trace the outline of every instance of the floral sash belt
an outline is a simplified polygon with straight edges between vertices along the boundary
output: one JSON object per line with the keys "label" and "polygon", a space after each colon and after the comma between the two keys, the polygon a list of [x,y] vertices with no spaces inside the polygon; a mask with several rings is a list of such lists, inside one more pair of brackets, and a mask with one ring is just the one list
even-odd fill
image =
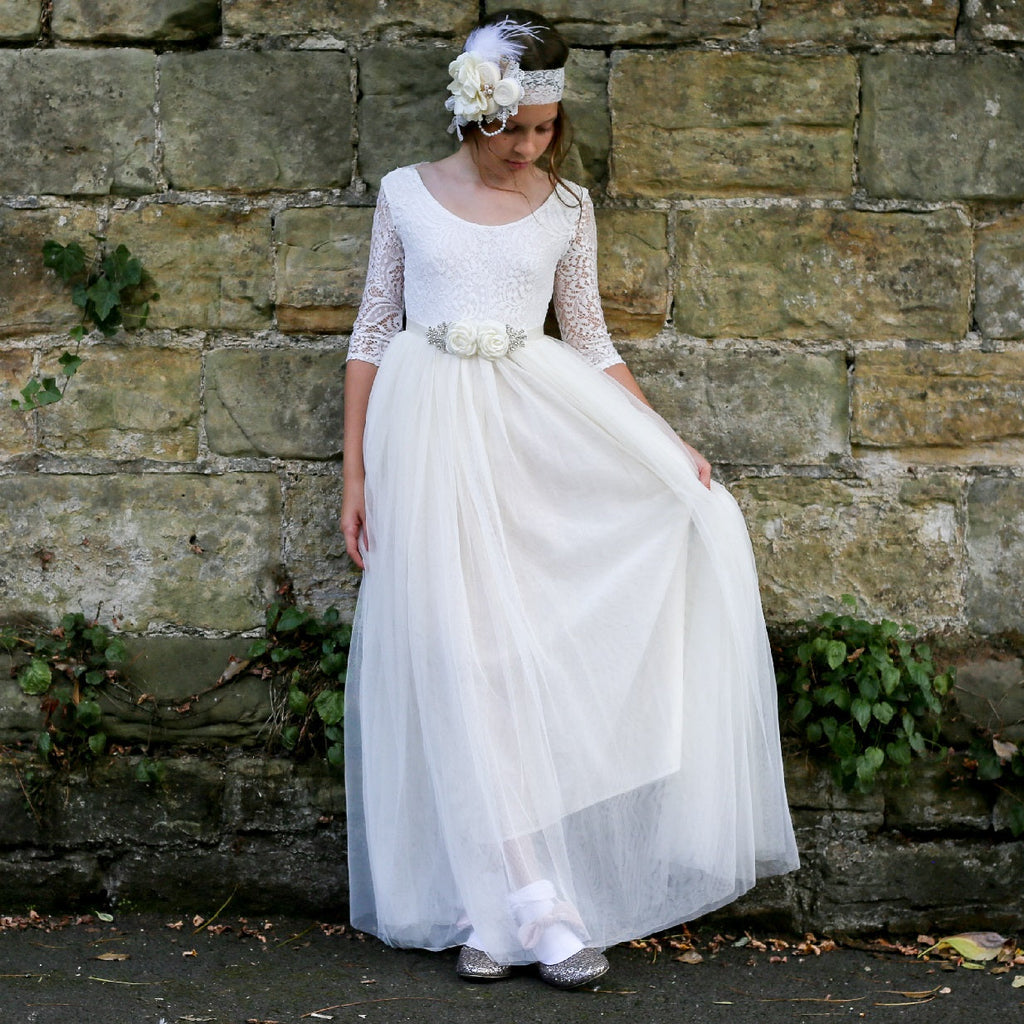
{"label": "floral sash belt", "polygon": [[407,329],[424,335],[429,343],[440,350],[462,358],[478,356],[491,360],[497,360],[521,347],[529,340],[542,337],[544,328],[522,329],[496,321],[466,319],[450,322],[444,322],[431,326],[425,326],[411,320],[407,321]]}

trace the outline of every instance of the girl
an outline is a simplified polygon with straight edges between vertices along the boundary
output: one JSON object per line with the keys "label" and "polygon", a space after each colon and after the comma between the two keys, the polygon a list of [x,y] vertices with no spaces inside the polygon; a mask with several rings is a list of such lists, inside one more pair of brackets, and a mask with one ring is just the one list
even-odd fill
{"label": "girl", "polygon": [[[442,161],[394,170],[380,184],[365,294],[351,338],[345,386],[344,490],[341,523],[350,557],[363,569],[347,684],[347,789],[352,924],[394,945],[440,949],[461,943],[458,974],[475,980],[506,977],[511,965],[537,963],[543,979],[562,988],[591,983],[608,969],[602,948],[689,920],[735,899],[761,875],[790,871],[798,864],[783,786],[773,675],[750,544],[741,515],[702,457],[678,439],[651,409],[609,340],[597,294],[594,211],[586,191],[559,176],[569,128],[561,104],[567,46],[545,18],[518,9],[486,19],[450,66],[448,107],[460,148]],[[545,336],[542,326],[552,297],[563,341]]]}

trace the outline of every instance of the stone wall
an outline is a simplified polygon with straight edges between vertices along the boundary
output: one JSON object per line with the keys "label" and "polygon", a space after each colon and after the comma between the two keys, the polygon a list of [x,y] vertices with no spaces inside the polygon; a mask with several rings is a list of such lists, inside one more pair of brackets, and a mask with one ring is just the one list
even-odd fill
{"label": "stone wall", "polygon": [[[620,348],[660,412],[713,460],[749,516],[768,620],[781,627],[856,594],[862,614],[894,617],[943,634],[964,667],[961,700],[995,729],[1024,721],[1024,675],[1019,658],[1024,615],[1024,8],[1023,0],[648,0],[627,9],[605,0],[552,0],[542,6],[574,45],[567,102],[578,136],[568,174],[590,186],[598,208],[603,302]],[[144,260],[160,291],[145,332],[86,339],[83,365],[64,402],[30,415],[0,409],[0,618],[28,615],[48,622],[77,609],[116,625],[132,639],[132,673],[144,690],[188,694],[206,686],[259,628],[268,598],[288,582],[300,603],[351,609],[358,582],[337,535],[344,351],[361,292],[376,185],[389,167],[449,153],[442,102],[448,61],[485,4],[467,0],[290,0],[0,0],[0,383],[11,398],[31,373],[52,373],[74,317],[67,293],[39,258],[44,239],[124,242]],[[20,736],[14,692],[0,699],[0,742]],[[200,742],[240,742],[226,725],[191,737]]]}

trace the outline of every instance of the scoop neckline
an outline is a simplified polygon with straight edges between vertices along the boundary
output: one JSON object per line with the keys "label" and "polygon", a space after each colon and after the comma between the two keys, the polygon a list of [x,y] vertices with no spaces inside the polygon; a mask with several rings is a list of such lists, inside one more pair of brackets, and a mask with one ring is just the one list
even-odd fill
{"label": "scoop neckline", "polygon": [[419,171],[420,165],[412,165],[410,169],[424,193],[428,196],[431,202],[447,215],[462,224],[474,227],[492,229],[503,228],[520,224],[531,219],[547,206],[555,196],[558,188],[557,184],[542,203],[528,214],[515,220],[498,224],[486,224],[469,220],[455,213],[447,207],[431,192]]}

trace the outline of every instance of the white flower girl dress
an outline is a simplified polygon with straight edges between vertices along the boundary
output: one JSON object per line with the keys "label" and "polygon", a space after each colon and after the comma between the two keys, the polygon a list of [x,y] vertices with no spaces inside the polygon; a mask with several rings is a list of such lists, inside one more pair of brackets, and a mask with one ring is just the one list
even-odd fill
{"label": "white flower girl dress", "polygon": [[[730,902],[765,875],[792,870],[798,862],[784,790],[773,674],[750,544],[741,514],[725,488],[700,484],[690,455],[664,422],[600,369],[619,362],[605,328],[597,289],[594,217],[589,195],[575,186],[558,188],[539,210],[515,223],[489,227],[460,219],[432,197],[414,166],[386,175],[377,206],[366,290],[348,356],[378,364],[365,427],[367,542],[347,682],[347,783],[351,920],[392,945],[439,949],[466,941],[471,927],[489,956],[502,963],[530,963],[537,930],[515,913],[518,892],[550,892],[546,919],[569,921],[587,945],[603,947],[677,924]],[[546,337],[541,329],[552,293],[564,341]]]}

